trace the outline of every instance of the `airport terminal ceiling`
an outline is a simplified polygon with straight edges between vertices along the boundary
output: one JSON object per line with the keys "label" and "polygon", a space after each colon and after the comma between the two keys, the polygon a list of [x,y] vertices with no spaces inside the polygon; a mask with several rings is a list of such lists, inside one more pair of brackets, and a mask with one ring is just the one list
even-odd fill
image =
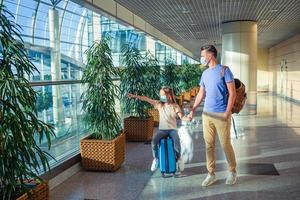
{"label": "airport terminal ceiling", "polygon": [[199,56],[199,46],[206,44],[220,44],[222,39],[221,24],[228,21],[245,20],[250,20],[257,21],[258,27],[258,48],[269,48],[290,37],[300,32],[300,0],[153,0],[149,1],[141,0],[114,0],[141,17],[160,31],[179,43],[192,52],[195,56]]}

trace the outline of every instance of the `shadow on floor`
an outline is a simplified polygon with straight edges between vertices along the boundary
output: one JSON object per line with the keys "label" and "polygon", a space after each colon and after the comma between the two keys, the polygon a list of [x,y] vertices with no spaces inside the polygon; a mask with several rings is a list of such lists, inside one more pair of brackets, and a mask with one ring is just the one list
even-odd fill
{"label": "shadow on floor", "polygon": [[[237,168],[238,174],[255,175],[271,175],[276,176],[280,175],[276,169],[273,163],[238,163]],[[181,175],[180,177],[184,177],[202,174],[206,174],[207,172],[206,166],[196,166],[198,167],[194,167],[186,168],[185,170]],[[219,171],[223,171],[227,170],[227,164],[223,163],[219,164],[217,164],[217,172]]]}

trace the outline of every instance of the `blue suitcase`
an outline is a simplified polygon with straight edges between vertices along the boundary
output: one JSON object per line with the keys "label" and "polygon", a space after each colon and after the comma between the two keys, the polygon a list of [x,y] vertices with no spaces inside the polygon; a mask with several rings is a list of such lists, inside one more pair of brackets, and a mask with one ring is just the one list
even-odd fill
{"label": "blue suitcase", "polygon": [[176,162],[174,146],[172,138],[168,136],[169,137],[163,138],[160,140],[159,151],[159,162],[160,170],[164,178],[165,174],[170,174],[171,172],[174,176],[175,175],[176,169]]}

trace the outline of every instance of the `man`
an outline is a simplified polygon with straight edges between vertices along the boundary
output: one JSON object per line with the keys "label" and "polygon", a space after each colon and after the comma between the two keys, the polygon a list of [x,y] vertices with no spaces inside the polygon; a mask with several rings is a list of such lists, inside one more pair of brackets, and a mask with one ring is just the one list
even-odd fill
{"label": "man", "polygon": [[[226,185],[234,185],[237,181],[236,163],[235,154],[231,142],[230,132],[231,122],[231,112],[236,95],[234,80],[233,74],[228,67],[224,68],[219,64],[217,62],[217,49],[212,45],[208,45],[201,48],[201,62],[210,68],[203,72],[200,82],[200,90],[196,97],[195,102],[188,117],[192,119],[198,106],[199,106],[203,99],[205,99],[204,107],[202,116],[203,122],[203,132],[206,148],[206,157],[208,174],[206,178],[202,183],[202,186],[208,186],[213,184],[217,181],[215,173],[216,168],[215,145],[216,134],[218,134],[219,139],[227,159],[229,172],[226,181]],[[222,74],[222,69],[223,71],[224,77]]]}

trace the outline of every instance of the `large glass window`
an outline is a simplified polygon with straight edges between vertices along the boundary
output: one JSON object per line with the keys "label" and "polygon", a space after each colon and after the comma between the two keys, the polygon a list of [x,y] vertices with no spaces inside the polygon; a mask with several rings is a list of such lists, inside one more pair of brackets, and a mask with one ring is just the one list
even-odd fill
{"label": "large glass window", "polygon": [[117,66],[122,66],[122,49],[125,44],[130,44],[135,47],[139,49],[141,53],[145,53],[146,51],[146,37],[144,33],[136,31],[131,27],[122,25],[113,20],[103,16],[101,16],[101,37],[109,36],[111,39],[110,48],[111,46],[114,65]]}
{"label": "large glass window", "polygon": [[166,55],[166,46],[162,43],[157,41],[155,44],[155,56],[159,63],[159,65],[165,65],[166,59],[167,58]]}
{"label": "large glass window", "polygon": [[[39,86],[33,88],[38,92],[37,101],[37,107],[38,117],[44,121],[50,124],[55,125],[55,130],[56,136],[52,142],[52,147],[50,151],[51,155],[56,158],[57,161],[62,161],[79,152],[79,139],[88,134],[83,123],[82,124],[83,113],[81,109],[81,103],[80,98],[83,88],[81,84],[63,84],[65,85],[45,86]],[[47,150],[47,146],[45,142],[40,145]],[[53,164],[58,164],[53,161],[50,162]]]}
{"label": "large glass window", "polygon": [[[93,44],[94,40],[100,39],[108,35],[111,37],[111,41],[110,46],[112,50],[114,67],[122,66],[122,49],[123,45],[129,43],[139,49],[143,54],[149,51],[153,53],[158,60],[160,65],[164,65],[166,60],[171,58],[178,64],[191,59],[160,41],[156,40],[142,32],[134,29],[133,27],[122,24],[106,16],[96,13],[69,0],[60,1],[54,10],[49,0],[3,0],[4,4],[12,13],[15,17],[15,22],[22,27],[22,35],[32,61],[39,71],[32,75],[29,79],[31,83],[37,85],[33,87],[38,93],[36,110],[40,119],[54,126],[57,137],[53,139],[50,153],[60,162],[79,152],[79,139],[87,134],[82,122],[83,112],[80,97],[85,87],[79,83],[86,61],[86,50]],[[120,114],[120,107],[117,103],[116,109]],[[41,146],[46,149],[46,144],[42,143]],[[63,84],[59,81],[64,80]],[[52,160],[51,163],[56,164]]]}

